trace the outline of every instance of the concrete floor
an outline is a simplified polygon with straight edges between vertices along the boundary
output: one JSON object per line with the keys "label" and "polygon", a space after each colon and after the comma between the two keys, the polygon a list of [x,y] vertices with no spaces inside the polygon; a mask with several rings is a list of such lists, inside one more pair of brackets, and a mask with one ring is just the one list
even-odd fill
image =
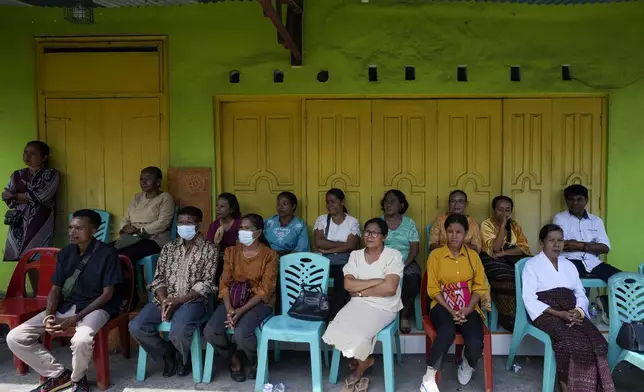
{"label": "concrete floor", "polygon": [[[111,378],[113,385],[108,391],[113,392],[169,392],[204,391],[233,392],[252,391],[254,384],[250,381],[240,384],[231,380],[227,373],[225,363],[217,361],[212,384],[193,384],[191,377],[166,379],[161,376],[161,366],[148,361],[148,378],[141,384],[134,379],[136,367],[136,351],[133,351],[132,359],[126,360],[119,354],[113,354],[111,358]],[[517,372],[508,372],[504,370],[505,356],[494,356],[494,387],[496,392],[541,392],[542,357],[519,357],[517,362],[522,368]],[[270,379],[272,383],[283,382],[289,392],[298,392],[311,391],[310,376],[310,364],[307,352],[284,351],[280,363],[269,362]],[[28,392],[38,384],[38,377],[33,371],[24,376],[15,376],[11,354],[5,344],[0,344],[0,392]],[[406,355],[402,366],[396,366],[396,385],[399,392],[418,391],[425,368],[423,355]],[[451,391],[471,392],[484,390],[484,380],[482,370],[482,362],[478,364],[473,380],[468,386],[461,386],[456,380],[456,367],[451,356],[445,366],[444,374],[439,385],[442,392]],[[624,392],[644,391],[644,371],[622,363],[614,373],[617,391]],[[384,392],[384,385],[381,356],[377,356],[376,363],[366,374],[371,380],[369,392]],[[71,355],[68,347],[54,348],[54,353],[66,364],[70,363]],[[325,391],[340,391],[341,384],[328,384],[328,369],[324,369]],[[94,372],[90,371],[88,377],[93,390],[97,391]],[[341,381],[346,375],[346,363],[342,361],[340,375]]]}

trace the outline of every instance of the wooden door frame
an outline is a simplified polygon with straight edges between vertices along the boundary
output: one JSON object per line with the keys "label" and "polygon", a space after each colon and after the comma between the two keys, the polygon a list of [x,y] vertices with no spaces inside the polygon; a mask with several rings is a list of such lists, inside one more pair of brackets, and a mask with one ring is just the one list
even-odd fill
{"label": "wooden door frame", "polygon": [[[215,169],[214,174],[216,178],[214,183],[216,187],[215,194],[222,192],[222,164],[221,153],[222,107],[224,103],[243,102],[265,102],[288,101],[300,101],[302,113],[302,134],[303,162],[306,162],[306,124],[307,120],[306,109],[306,101],[311,100],[343,100],[347,99],[386,100],[469,99],[547,99],[574,98],[602,98],[602,112],[600,121],[602,128],[602,146],[601,169],[600,210],[599,216],[606,222],[607,210],[606,196],[608,141],[607,119],[608,115],[608,93],[550,93],[534,94],[343,94],[309,94],[287,95],[251,95],[229,94],[217,95],[213,97],[214,114]],[[308,208],[308,195],[304,194],[302,198],[303,208]],[[306,164],[303,164],[303,178],[306,182]],[[502,119],[504,114],[502,110]]]}
{"label": "wooden door frame", "polygon": [[[51,98],[66,99],[130,98],[159,98],[160,126],[161,166],[166,169],[170,167],[169,111],[167,51],[167,36],[161,35],[157,36],[96,36],[74,37],[35,37],[36,79],[37,118],[38,140],[46,140],[46,100]],[[161,73],[160,92],[136,93],[108,93],[100,91],[76,92],[45,92],[43,88],[43,53],[45,48],[65,46],[66,47],[100,47],[104,46],[119,47],[138,46],[142,45],[157,46],[159,51]]]}

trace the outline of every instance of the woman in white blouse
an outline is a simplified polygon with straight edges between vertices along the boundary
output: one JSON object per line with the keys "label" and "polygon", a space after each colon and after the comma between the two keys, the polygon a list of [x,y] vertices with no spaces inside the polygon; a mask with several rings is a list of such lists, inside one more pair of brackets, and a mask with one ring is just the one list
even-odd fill
{"label": "woman in white blouse", "polygon": [[344,286],[351,294],[351,299],[330,323],[322,339],[342,352],[345,357],[351,358],[350,365],[351,373],[346,380],[341,392],[360,391],[367,391],[369,381],[363,375],[366,369],[373,365],[374,359],[372,355],[378,333],[395,319],[402,307],[400,281],[404,267],[401,253],[396,249],[385,247],[385,239],[388,233],[388,226],[382,218],[373,218],[366,223],[364,229],[364,239],[366,248],[351,253],[348,263],[343,267]]}
{"label": "woman in white blouse", "polygon": [[344,280],[343,267],[348,262],[350,253],[358,248],[360,232],[360,227],[357,219],[349,215],[345,206],[345,195],[340,189],[332,188],[326,193],[326,207],[328,213],[317,218],[314,227],[314,245],[318,252],[331,260],[330,277],[334,279],[333,293],[330,299],[330,318],[332,319],[347,302],[349,297],[344,287]]}
{"label": "woman in white blouse", "polygon": [[523,299],[528,314],[535,326],[545,332],[550,336],[555,354],[558,378],[563,392],[610,392],[615,390],[607,359],[607,342],[587,316],[588,299],[574,264],[561,255],[564,246],[563,231],[558,225],[548,224],[541,229],[539,237],[543,248],[542,252],[526,262],[522,275]]}

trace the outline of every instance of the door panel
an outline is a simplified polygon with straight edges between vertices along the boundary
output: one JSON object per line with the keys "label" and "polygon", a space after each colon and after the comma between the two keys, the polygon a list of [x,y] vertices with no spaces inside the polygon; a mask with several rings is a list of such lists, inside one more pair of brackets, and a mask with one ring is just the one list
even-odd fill
{"label": "door panel", "polygon": [[479,222],[489,217],[491,200],[500,193],[502,188],[502,105],[501,100],[438,100],[438,138],[437,165],[438,171],[437,192],[439,199],[439,212],[448,211],[448,193],[456,189],[462,189],[468,194],[469,206],[468,211]]}
{"label": "door panel", "polygon": [[299,101],[284,102],[254,102],[224,103],[222,109],[221,147],[222,155],[222,192],[231,192],[237,196],[243,213],[254,212],[266,218],[276,213],[276,196],[283,191],[292,191],[300,198],[303,194],[302,167],[302,134],[301,105]]}
{"label": "door panel", "polygon": [[553,210],[552,206],[551,161],[552,101],[548,99],[510,99],[504,100],[503,163],[503,194],[512,198],[515,204],[514,213],[514,219],[521,224],[534,255],[539,252],[538,234],[542,226],[552,220]]}
{"label": "door panel", "polygon": [[134,194],[140,191],[138,178],[141,168],[148,166],[157,166],[165,171],[161,164],[159,102],[157,98],[125,99],[46,99],[46,140],[52,150],[52,166],[61,172],[61,183],[59,188],[55,240],[56,245],[68,242],[66,230],[69,213],[82,208],[104,209],[112,214],[111,238],[116,238],[122,217]]}
{"label": "door panel", "polygon": [[342,189],[346,195],[346,206],[350,214],[358,219],[362,224],[372,216],[371,161],[372,157],[371,146],[371,102],[364,100],[348,100],[328,101],[306,101],[307,120],[306,139],[306,172],[308,205],[307,210],[307,223],[312,226],[317,216],[326,213],[325,195],[328,189],[336,187]]}
{"label": "door panel", "polygon": [[372,168],[372,190],[374,198],[372,216],[382,216],[380,201],[388,189],[399,189],[404,193],[409,203],[409,210],[405,213],[415,221],[421,238],[420,245],[419,264],[423,265],[425,258],[425,225],[431,222],[436,214],[436,176],[437,102],[433,100],[380,100],[372,102],[373,117]]}
{"label": "door panel", "polygon": [[588,208],[591,213],[598,215],[602,215],[600,208],[602,156],[602,102],[602,98],[586,98],[582,99],[558,99],[552,100],[553,108],[552,147],[552,205],[557,212],[565,209],[565,203],[563,197],[563,189],[567,186],[573,184],[581,184],[589,188],[589,199]]}

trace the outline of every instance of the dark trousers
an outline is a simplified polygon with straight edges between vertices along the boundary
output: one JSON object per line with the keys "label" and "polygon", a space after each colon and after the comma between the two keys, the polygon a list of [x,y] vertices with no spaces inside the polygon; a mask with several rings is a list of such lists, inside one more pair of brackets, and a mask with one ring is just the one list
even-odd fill
{"label": "dark trousers", "polygon": [[573,263],[577,269],[581,279],[590,274],[595,276],[603,281],[608,282],[609,278],[618,273],[622,272],[622,271],[609,264],[603,262],[598,265],[589,272],[587,272],[583,263],[581,260],[574,260],[568,259]]}
{"label": "dark trousers", "polygon": [[214,346],[218,354],[229,358],[238,351],[242,351],[246,355],[246,359],[252,363],[256,362],[257,350],[257,340],[254,332],[256,328],[262,324],[266,318],[272,314],[273,310],[270,306],[262,302],[247,312],[238,320],[234,330],[234,334],[229,338],[226,326],[227,314],[225,305],[222,303],[218,306],[213,315],[207,323],[204,329],[204,336],[207,341]]}
{"label": "dark trousers", "polygon": [[330,268],[330,277],[334,279],[333,293],[330,298],[330,313],[329,320],[333,320],[342,307],[349,301],[350,297],[349,293],[345,290],[344,285],[344,276],[343,269],[344,265],[332,265]]}
{"label": "dark trousers", "polygon": [[[133,281],[137,283],[140,266],[139,268],[136,264],[137,261],[143,258],[151,255],[160,253],[161,249],[157,243],[150,239],[143,239],[135,244],[119,250],[119,253],[128,257],[133,265]],[[140,299],[137,290],[134,290],[134,295],[132,303],[133,309],[136,307]],[[116,242],[112,242],[111,244],[113,247]]]}
{"label": "dark trousers", "polygon": [[[148,303],[134,319],[129,322],[129,330],[132,337],[139,343],[155,362],[161,361],[168,347],[168,343],[163,340],[157,331],[157,327],[161,322],[161,312],[159,306],[153,303]],[[168,337],[170,342],[182,356],[185,363],[189,355],[192,341],[193,333],[200,333],[199,329],[206,311],[206,307],[204,303],[200,301],[186,303],[179,307],[173,315],[171,321],[171,329]]]}
{"label": "dark trousers", "polygon": [[467,316],[467,322],[458,327],[454,322],[451,313],[440,304],[436,304],[430,311],[430,319],[437,333],[436,337],[433,341],[427,364],[435,369],[440,370],[442,365],[443,359],[453,342],[458,328],[463,335],[465,348],[464,355],[471,367],[474,367],[482,355],[483,345],[483,321],[478,313],[474,311]]}
{"label": "dark trousers", "polygon": [[403,276],[402,286],[401,293],[401,300],[403,304],[403,313],[406,317],[410,318],[410,311],[412,315],[413,314],[415,302],[415,299],[418,294],[420,290],[421,280],[421,276],[416,274],[408,274]]}

